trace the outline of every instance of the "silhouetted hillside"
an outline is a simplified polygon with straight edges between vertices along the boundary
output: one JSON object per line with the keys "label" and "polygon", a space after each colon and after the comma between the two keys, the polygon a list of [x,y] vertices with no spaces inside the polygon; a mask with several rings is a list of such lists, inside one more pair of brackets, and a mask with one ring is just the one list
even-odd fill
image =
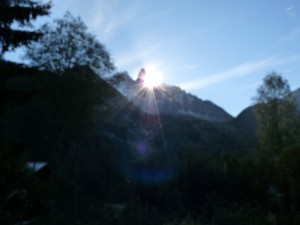
{"label": "silhouetted hillside", "polygon": [[257,126],[256,117],[254,113],[252,105],[242,111],[239,115],[230,122],[231,124],[239,129],[243,130],[243,131],[248,133],[253,139],[254,141],[256,138],[256,130]]}

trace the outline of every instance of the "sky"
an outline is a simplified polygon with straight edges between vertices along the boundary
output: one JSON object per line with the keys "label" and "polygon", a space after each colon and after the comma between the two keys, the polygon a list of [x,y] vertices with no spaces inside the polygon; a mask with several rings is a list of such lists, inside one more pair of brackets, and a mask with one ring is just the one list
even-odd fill
{"label": "sky", "polygon": [[[289,83],[292,91],[300,87],[300,0],[253,0],[249,1],[231,0],[185,0],[63,0],[52,0],[53,5],[51,16],[39,20],[38,24],[51,21],[56,18],[62,18],[66,11],[70,11],[74,16],[80,16],[89,28],[89,29],[108,50],[118,71],[127,71],[133,79],[136,79],[139,70],[144,67],[161,74],[164,83],[178,86],[203,100],[210,100],[234,116],[238,115],[242,110],[254,103],[256,91],[266,74],[274,71],[281,74]],[[15,54],[7,54],[6,58],[14,60]]]}

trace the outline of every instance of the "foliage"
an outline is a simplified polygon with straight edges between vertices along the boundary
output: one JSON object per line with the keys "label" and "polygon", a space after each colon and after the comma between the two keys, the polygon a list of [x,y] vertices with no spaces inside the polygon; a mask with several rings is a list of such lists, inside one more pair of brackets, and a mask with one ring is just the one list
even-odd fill
{"label": "foliage", "polygon": [[68,11],[62,19],[57,19],[51,24],[45,24],[40,28],[39,32],[43,34],[39,40],[30,44],[28,47],[25,58],[29,59],[32,66],[36,66],[43,70],[46,70],[56,72],[60,72],[72,68],[77,65],[88,65],[100,74],[102,74],[111,71],[114,67],[109,55],[104,46],[97,40],[95,36],[88,32],[87,26],[83,22],[80,17],[73,17]]}
{"label": "foliage", "polygon": [[292,96],[289,85],[287,80],[283,79],[281,75],[274,72],[267,75],[264,79],[264,83],[258,88],[256,100],[255,111],[258,123],[258,133],[263,147],[269,151],[273,153],[278,154],[280,150],[292,144],[297,140],[296,133],[296,129],[298,129],[297,112],[294,98]]}
{"label": "foliage", "polygon": [[277,164],[277,168],[279,176],[279,185],[281,189],[282,193],[286,193],[283,197],[284,200],[288,210],[295,212],[295,210],[300,208],[300,195],[299,191],[300,189],[300,151],[299,147],[291,147],[283,150],[279,156],[279,159]]}
{"label": "foliage", "polygon": [[49,210],[48,206],[49,206],[48,184],[35,177],[35,174],[26,167],[26,153],[24,144],[18,143],[14,141],[8,141],[1,138],[0,145],[0,185],[0,224],[15,224],[21,221],[24,221],[33,216],[39,215]]}
{"label": "foliage", "polygon": [[40,16],[48,15],[50,8],[50,3],[44,4],[39,3],[35,1],[29,0],[1,0],[0,7],[0,48],[1,46],[0,56],[4,54],[7,51],[12,50],[21,45],[25,45],[38,36],[37,32],[21,29],[16,29],[12,28],[12,23],[16,22],[23,27],[30,27],[31,23],[30,22]]}
{"label": "foliage", "polygon": [[[31,179],[19,172],[18,167],[24,168],[26,160],[47,160],[52,166],[54,181],[46,186],[51,189],[51,199],[52,203],[59,197],[59,201],[53,210],[55,211],[56,207],[67,206],[67,210],[74,209],[74,205],[78,200],[73,197],[81,189],[79,182],[94,182],[95,189],[101,187],[100,192],[93,189],[88,194],[87,187],[83,184],[86,194],[77,198],[83,199],[95,193],[102,197],[106,190],[99,180],[95,180],[93,176],[88,176],[84,173],[93,174],[96,169],[100,176],[109,174],[113,177],[114,172],[102,171],[94,160],[97,153],[102,161],[101,166],[107,163],[110,170],[111,166],[108,154],[102,155],[83,145],[90,139],[96,122],[101,123],[107,116],[107,110],[99,107],[111,92],[105,89],[110,86],[88,68],[82,67],[65,71],[62,75],[53,74],[6,63],[1,64],[1,68],[5,73],[1,78],[1,90],[4,95],[0,96],[5,100],[1,111],[0,118],[1,129],[0,136],[7,140],[20,142],[24,148],[24,154],[16,153],[12,149],[7,151],[1,142],[0,158],[1,162],[1,182],[1,199],[5,197],[6,191],[11,192],[21,187],[18,183],[18,179],[25,179],[25,184],[31,183]],[[48,205],[50,200],[45,200],[47,193],[39,193],[45,188],[39,188],[35,185],[33,190],[34,194],[29,193],[26,197],[34,205],[41,201]],[[110,144],[105,144],[103,140],[98,149],[111,149]],[[78,168],[83,163],[90,166],[83,171],[73,168]],[[90,153],[95,153],[93,156],[84,152],[88,148]],[[69,160],[65,161],[65,156],[74,162],[69,164]],[[93,138],[95,144],[99,139]],[[16,222],[22,219],[18,217]]]}

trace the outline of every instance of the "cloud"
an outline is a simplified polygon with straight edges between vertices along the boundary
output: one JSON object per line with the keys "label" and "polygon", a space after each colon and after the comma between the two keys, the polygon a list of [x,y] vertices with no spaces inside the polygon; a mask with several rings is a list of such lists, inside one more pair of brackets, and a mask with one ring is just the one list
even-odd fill
{"label": "cloud", "polygon": [[116,65],[119,67],[125,67],[129,65],[135,64],[139,61],[147,61],[147,59],[149,59],[152,54],[158,50],[160,50],[163,44],[163,42],[154,42],[156,43],[149,44],[139,45],[135,47],[128,52],[126,52],[121,55],[117,56]]}
{"label": "cloud", "polygon": [[92,31],[99,36],[101,40],[106,40],[112,37],[117,31],[117,29],[126,24],[131,22],[134,19],[138,12],[140,5],[139,1],[131,1],[130,4],[125,4],[120,0],[91,0],[87,2],[79,0],[66,0],[62,2],[58,0],[53,0],[54,7],[52,11],[56,13],[55,17],[61,17],[60,13],[61,14],[68,10],[69,11],[76,16],[80,16],[85,22]]}
{"label": "cloud", "polygon": [[291,6],[285,9],[285,10],[289,17],[295,17],[296,16],[296,12],[293,6]]}
{"label": "cloud", "polygon": [[107,16],[102,25],[103,29],[98,29],[99,33],[100,32],[104,39],[107,39],[111,37],[117,30],[119,28],[133,21],[134,21],[139,9],[139,4],[134,2],[130,5],[129,5],[125,8],[116,7],[115,6],[116,10],[111,10],[111,11]]}
{"label": "cloud", "polygon": [[269,58],[265,59],[251,62],[247,62],[245,63],[228,70],[206,76],[200,79],[180,84],[179,86],[184,89],[187,90],[194,90],[200,88],[201,88],[212,85],[216,83],[231,79],[242,76],[244,76],[253,72],[266,68],[270,66],[274,63],[274,57]]}
{"label": "cloud", "polygon": [[278,66],[296,63],[300,63],[300,54],[296,55],[292,55],[287,57],[275,57],[275,56],[259,60],[247,62],[228,70],[206,76],[203,77],[203,78],[180,84],[179,85],[182,89],[187,90],[193,90],[205,87],[224,81],[248,75],[252,73],[260,71],[266,69],[272,70],[273,68]]}
{"label": "cloud", "polygon": [[281,38],[278,42],[278,44],[286,43],[287,42],[291,42],[296,40],[300,38],[300,27],[299,27],[297,28],[296,28],[289,33],[291,34],[288,34],[288,35]]}

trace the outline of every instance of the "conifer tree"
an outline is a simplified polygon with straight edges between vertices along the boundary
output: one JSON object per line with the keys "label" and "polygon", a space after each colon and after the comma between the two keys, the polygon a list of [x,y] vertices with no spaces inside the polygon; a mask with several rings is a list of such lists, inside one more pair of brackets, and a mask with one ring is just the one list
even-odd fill
{"label": "conifer tree", "polygon": [[[48,15],[51,5],[50,3],[42,4],[35,1],[29,0],[1,0],[0,3],[0,57],[2,57],[4,53],[8,51],[13,50],[17,47],[28,44],[30,41],[35,39],[38,35],[37,33],[28,29],[19,29],[22,27],[28,28],[32,26],[31,22],[40,16]],[[21,27],[18,29],[12,28],[12,24],[16,23]]]}

